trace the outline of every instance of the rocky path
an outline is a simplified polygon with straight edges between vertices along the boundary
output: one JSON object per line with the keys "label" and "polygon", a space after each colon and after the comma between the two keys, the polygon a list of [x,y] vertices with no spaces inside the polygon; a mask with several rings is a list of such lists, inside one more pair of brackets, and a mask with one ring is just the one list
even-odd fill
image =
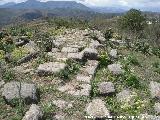
{"label": "rocky path", "polygon": [[[23,120],[35,120],[44,119],[49,116],[49,119],[64,120],[80,120],[90,118],[104,118],[111,117],[112,114],[109,108],[106,104],[104,100],[106,96],[110,96],[115,95],[118,102],[122,104],[126,101],[130,103],[134,95],[133,91],[128,89],[124,89],[120,92],[117,93],[117,89],[118,89],[113,81],[102,81],[96,85],[99,96],[93,97],[93,92],[96,73],[99,68],[100,62],[100,54],[99,50],[104,48],[105,44],[105,39],[102,33],[98,31],[94,31],[95,35],[96,33],[97,40],[93,39],[90,35],[93,31],[91,30],[82,30],[74,29],[72,30],[67,30],[61,35],[56,37],[53,41],[53,46],[51,51],[45,52],[45,56],[50,60],[45,60],[41,62],[42,58],[39,55],[40,51],[34,42],[28,41],[23,40],[16,43],[17,46],[22,46],[29,51],[29,54],[24,57],[18,61],[18,66],[14,67],[13,70],[18,73],[22,75],[22,76],[28,74],[30,75],[29,81],[24,80],[23,82],[19,81],[14,81],[6,83],[0,79],[0,86],[2,89],[2,96],[8,105],[15,106],[14,102],[23,99],[25,103],[30,106],[29,110],[24,114]],[[108,52],[111,63],[106,68],[113,77],[118,76],[124,74],[125,72],[124,66],[118,61],[120,55],[118,53],[118,49],[112,49]],[[159,83],[151,81],[149,87],[151,94],[152,98],[158,99],[155,105],[155,111],[160,114],[160,104],[158,101],[160,98],[160,87]],[[65,75],[71,74],[69,70],[75,68],[67,68],[70,67],[66,62],[70,60],[76,63],[71,64],[79,65],[77,72],[73,73],[71,79],[66,81],[57,75]],[[112,42],[120,45],[120,41],[110,40]],[[50,115],[46,115],[46,112],[54,113]],[[41,108],[45,107],[45,111]],[[149,116],[152,118],[155,116]],[[54,110],[52,109],[57,108]]]}

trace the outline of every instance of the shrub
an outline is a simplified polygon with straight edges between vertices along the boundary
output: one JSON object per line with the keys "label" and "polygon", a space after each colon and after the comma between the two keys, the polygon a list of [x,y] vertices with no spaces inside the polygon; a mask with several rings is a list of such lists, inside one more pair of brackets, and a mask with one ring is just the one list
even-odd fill
{"label": "shrub", "polygon": [[147,42],[143,41],[138,41],[140,42],[137,42],[134,44],[135,48],[134,46],[135,51],[139,51],[145,54],[151,54],[151,47]]}
{"label": "shrub", "polygon": [[107,53],[105,52],[101,52],[100,59],[100,66],[108,66],[106,65],[110,64],[111,61]]}
{"label": "shrub", "polygon": [[47,32],[41,32],[37,33],[34,37],[34,41],[35,40],[38,46],[41,50],[41,52],[45,52],[43,51],[47,52],[50,52],[52,50],[53,44],[53,38],[51,38],[49,33]]}
{"label": "shrub", "polygon": [[125,81],[127,86],[135,88],[139,88],[140,87],[140,83],[136,75],[135,75],[131,73],[128,74],[127,72],[126,74],[125,78],[126,76],[126,81]]}
{"label": "shrub", "polygon": [[137,58],[135,58],[137,57],[132,54],[131,54],[127,56],[127,61],[126,59],[127,64],[140,65],[140,63],[139,63]]}
{"label": "shrub", "polygon": [[107,39],[108,40],[112,38],[113,37],[113,33],[112,29],[107,29],[107,31],[106,29],[104,33],[105,39]]}
{"label": "shrub", "polygon": [[5,82],[9,82],[15,79],[15,75],[13,70],[9,69],[7,69],[3,71],[2,77]]}
{"label": "shrub", "polygon": [[146,25],[146,20],[144,16],[142,15],[141,11],[134,9],[130,9],[124,16],[120,17],[120,20],[119,18],[118,23],[120,27],[122,30],[127,30],[128,32],[128,30],[134,33],[140,33],[140,31],[144,30],[144,28]]}
{"label": "shrub", "polygon": [[71,76],[78,72],[80,67],[80,64],[73,60],[67,60],[66,63],[67,64],[67,68],[64,70],[60,72],[58,76],[62,79],[64,80],[68,80],[71,79]]}

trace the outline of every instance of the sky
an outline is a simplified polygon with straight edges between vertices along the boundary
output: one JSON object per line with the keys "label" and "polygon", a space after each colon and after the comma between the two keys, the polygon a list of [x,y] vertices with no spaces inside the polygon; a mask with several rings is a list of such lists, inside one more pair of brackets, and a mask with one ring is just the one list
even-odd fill
{"label": "sky", "polygon": [[[151,8],[159,7],[160,5],[160,0],[71,0],[74,1],[80,2],[88,6],[95,6],[102,7],[113,6],[111,7],[116,6],[114,7],[118,6],[132,8],[142,8],[146,7],[144,8],[149,7],[147,8],[153,7]],[[0,0],[0,4],[3,4],[9,2],[18,2],[16,3],[22,2],[27,0]],[[55,1],[53,0],[38,0],[41,1]],[[58,1],[62,1],[62,0],[55,0]],[[64,0],[63,1],[67,1],[68,0]]]}

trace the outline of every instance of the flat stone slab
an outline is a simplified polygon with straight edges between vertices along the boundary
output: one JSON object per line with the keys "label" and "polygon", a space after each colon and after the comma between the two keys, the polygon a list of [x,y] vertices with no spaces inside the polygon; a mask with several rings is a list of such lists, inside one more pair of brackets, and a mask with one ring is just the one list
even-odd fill
{"label": "flat stone slab", "polygon": [[68,53],[78,53],[79,51],[79,49],[77,48],[67,47],[63,47],[61,51],[61,52]]}
{"label": "flat stone slab", "polygon": [[151,92],[151,96],[152,98],[156,98],[156,99],[160,100],[160,83],[152,81],[151,80],[149,87]]}
{"label": "flat stone slab", "polygon": [[119,75],[124,73],[124,70],[122,69],[122,65],[118,64],[110,64],[112,65],[108,65],[108,68],[111,73],[115,75]]}
{"label": "flat stone slab", "polygon": [[30,108],[26,113],[22,120],[41,120],[43,116],[43,113],[40,107],[35,104],[32,104]]}
{"label": "flat stone slab", "polygon": [[27,103],[32,103],[37,102],[38,98],[37,94],[37,90],[36,85],[32,84],[23,83],[17,82],[10,82],[6,84],[5,84],[2,90],[3,90],[2,93],[2,95],[4,98],[8,103],[12,100],[18,98],[19,100],[20,96],[24,99],[25,99]]}
{"label": "flat stone slab", "polygon": [[78,61],[84,61],[84,55],[81,51],[80,53],[68,53],[68,54],[67,58],[70,59],[72,59]]}
{"label": "flat stone slab", "polygon": [[81,84],[75,88],[75,91],[69,91],[68,93],[73,95],[76,96],[90,96],[91,89],[91,85],[89,84]]}
{"label": "flat stone slab", "polygon": [[48,74],[46,75],[51,74],[55,74],[60,72],[65,69],[67,65],[65,63],[55,62],[48,62],[50,63],[46,63],[39,65],[39,67],[37,69],[38,74],[41,75],[45,75]]}
{"label": "flat stone slab", "polygon": [[98,87],[99,93],[103,95],[110,94],[115,92],[114,84],[111,82],[103,82],[99,84]]}
{"label": "flat stone slab", "polygon": [[121,92],[117,94],[117,100],[120,102],[129,102],[132,98],[132,94],[130,90],[125,90],[121,91]]}
{"label": "flat stone slab", "polygon": [[59,91],[64,92],[71,95],[78,96],[89,96],[91,91],[91,85],[87,84],[81,84],[75,85],[71,84],[67,84],[58,88]]}
{"label": "flat stone slab", "polygon": [[65,100],[54,100],[51,102],[59,108],[62,109],[68,109],[72,107],[73,107],[72,103],[64,101]]}
{"label": "flat stone slab", "polygon": [[108,116],[110,116],[109,110],[106,108],[105,103],[105,102],[100,99],[93,99],[92,102],[87,105],[85,110],[86,110],[87,115],[91,116],[89,117],[98,118],[104,118]]}
{"label": "flat stone slab", "polygon": [[82,74],[78,74],[76,78],[77,81],[90,84],[92,79],[92,76],[91,75],[87,76],[86,76]]}
{"label": "flat stone slab", "polygon": [[99,41],[94,40],[93,39],[89,45],[90,48],[99,49],[97,48],[102,48],[104,46],[98,42]]}
{"label": "flat stone slab", "polygon": [[86,72],[89,76],[90,75],[94,76],[98,67],[99,63],[98,61],[94,60],[88,60],[86,64],[86,66],[83,70],[85,74]]}
{"label": "flat stone slab", "polygon": [[145,114],[141,114],[139,115],[140,119],[141,120],[160,120],[160,116],[152,115]]}

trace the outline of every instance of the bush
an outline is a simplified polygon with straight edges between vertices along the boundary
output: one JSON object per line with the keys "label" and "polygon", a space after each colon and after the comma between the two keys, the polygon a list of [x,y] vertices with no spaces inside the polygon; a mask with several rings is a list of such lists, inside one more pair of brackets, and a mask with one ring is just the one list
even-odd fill
{"label": "bush", "polygon": [[139,63],[137,58],[135,58],[137,57],[132,54],[131,54],[127,56],[127,61],[126,59],[127,64],[140,65],[140,63]]}
{"label": "bush", "polygon": [[67,60],[66,62],[67,66],[68,67],[64,70],[60,72],[58,76],[62,79],[64,80],[68,80],[71,79],[72,75],[73,75],[79,71],[80,65],[80,64],[73,60]]}
{"label": "bush", "polygon": [[113,37],[113,33],[112,29],[107,29],[107,31],[106,29],[104,33],[105,39],[107,39],[108,40],[112,38]]}
{"label": "bush", "polygon": [[136,33],[136,34],[140,33],[140,31],[144,30],[144,28],[146,25],[146,20],[144,16],[142,15],[141,11],[134,9],[130,9],[124,16],[120,17],[120,20],[119,18],[118,22],[120,29],[127,31],[131,31],[132,33]]}
{"label": "bush", "polygon": [[102,52],[100,56],[100,61],[99,59],[100,63],[100,66],[106,66],[111,63],[111,61],[107,53],[106,52]]}
{"label": "bush", "polygon": [[139,51],[145,54],[151,54],[151,47],[147,42],[143,41],[138,41],[140,42],[137,42],[134,44],[135,48],[134,46],[135,51]]}
{"label": "bush", "polygon": [[7,69],[3,71],[2,77],[5,82],[9,82],[15,79],[15,75],[13,71],[14,70],[8,69]]}
{"label": "bush", "polygon": [[42,52],[50,52],[52,50],[53,44],[53,38],[51,38],[49,33],[47,32],[41,32],[37,33],[34,37],[34,41],[35,40],[38,46]]}
{"label": "bush", "polygon": [[130,87],[137,88],[141,87],[140,86],[140,83],[137,77],[138,76],[136,76],[131,73],[129,75],[127,72],[126,77],[126,85]]}

